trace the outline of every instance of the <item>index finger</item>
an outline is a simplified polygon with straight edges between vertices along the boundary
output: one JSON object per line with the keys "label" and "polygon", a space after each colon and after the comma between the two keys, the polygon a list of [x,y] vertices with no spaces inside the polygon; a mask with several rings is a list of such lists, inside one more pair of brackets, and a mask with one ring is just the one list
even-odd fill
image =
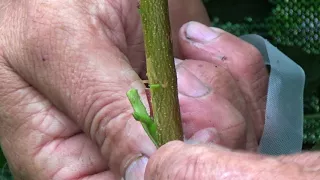
{"label": "index finger", "polygon": [[[110,168],[119,175],[129,160],[141,153],[147,155],[153,154],[155,148],[143,130],[140,124],[131,118],[132,109],[125,93],[131,88],[137,88],[144,98],[144,86],[139,77],[130,65],[127,56],[126,41],[125,26],[122,13],[128,11],[130,4],[123,4],[119,1],[105,1],[104,5],[92,3],[84,4],[78,2],[62,1],[37,4],[37,8],[30,7],[28,22],[21,23],[26,32],[21,44],[12,47],[6,50],[6,54],[13,69],[30,84],[46,97],[58,108],[74,121],[94,141],[98,144],[101,152]],[[109,17],[108,21],[102,21],[100,16]],[[116,9],[120,4],[123,11]],[[23,44],[24,52],[19,51]],[[88,8],[93,11],[88,13]],[[11,28],[14,24],[8,24]],[[20,54],[11,52],[21,52]]]}
{"label": "index finger", "polygon": [[[116,175],[120,175],[126,162],[140,154],[149,155],[155,151],[154,146],[139,123],[132,118],[132,109],[125,93],[131,88],[138,89],[144,98],[144,86],[140,78],[130,65],[123,48],[126,41],[123,31],[124,25],[117,26],[115,22],[121,22],[122,15],[118,13],[114,7],[120,1],[103,1],[107,4],[102,7],[94,1],[87,4],[82,4],[86,1],[49,1],[47,2],[36,3],[35,7],[30,7],[28,18],[22,18],[20,23],[28,25],[21,30],[26,30],[26,35],[22,37],[20,44],[5,49],[5,55],[11,66],[19,75],[39,92],[48,99],[62,112],[78,125],[83,132],[96,144],[106,163]],[[105,16],[109,15],[110,20],[105,23],[99,20],[101,13]],[[86,13],[89,8],[96,9],[91,13]],[[12,27],[15,25],[8,22],[7,27]],[[15,31],[16,36],[20,37],[19,31]],[[117,45],[116,40],[123,43]],[[131,8],[125,6],[122,8]]]}

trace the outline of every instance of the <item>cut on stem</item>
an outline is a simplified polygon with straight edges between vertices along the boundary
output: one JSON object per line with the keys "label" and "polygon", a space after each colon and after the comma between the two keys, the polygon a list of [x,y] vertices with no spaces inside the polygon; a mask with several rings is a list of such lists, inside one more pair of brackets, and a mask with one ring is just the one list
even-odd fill
{"label": "cut on stem", "polygon": [[158,145],[160,146],[172,140],[183,140],[183,133],[182,129],[179,104],[177,88],[177,82],[171,38],[170,29],[171,31],[170,24],[168,6],[168,0],[140,0],[140,13],[142,20],[146,55],[147,71],[147,75],[150,87],[152,108],[153,112],[153,119],[156,124],[157,130],[157,137]]}

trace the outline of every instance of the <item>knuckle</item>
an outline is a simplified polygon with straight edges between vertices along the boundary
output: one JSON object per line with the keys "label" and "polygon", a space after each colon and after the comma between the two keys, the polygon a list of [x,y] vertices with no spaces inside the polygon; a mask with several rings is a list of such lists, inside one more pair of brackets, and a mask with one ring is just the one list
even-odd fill
{"label": "knuckle", "polygon": [[179,165],[174,168],[175,169],[171,168],[171,169],[176,172],[171,173],[174,174],[174,178],[172,179],[182,179],[189,180],[198,179],[202,179],[197,172],[198,168],[199,170],[202,165],[201,159],[196,156],[190,155],[192,156],[187,157],[185,160],[180,162]]}
{"label": "knuckle", "polygon": [[155,158],[151,157],[149,161],[147,172],[147,176],[154,177],[157,179],[183,179],[187,180],[200,179],[206,179],[211,174],[205,173],[210,171],[215,167],[211,167],[208,163],[208,158],[205,154],[206,150],[202,148],[195,146],[187,145],[189,146],[181,146],[183,145],[178,143],[174,143],[166,147],[161,150],[162,146],[158,151],[167,151],[167,153],[163,153]]}
{"label": "knuckle", "polygon": [[[28,45],[32,44],[33,46],[42,47],[49,49],[56,43],[60,45],[65,46],[66,43],[70,43],[70,39],[78,39],[78,41],[85,39],[88,39],[83,37],[93,36],[92,32],[96,24],[92,23],[95,18],[92,18],[92,13],[88,12],[92,4],[78,5],[80,4],[84,4],[85,0],[79,1],[64,1],[60,0],[58,1],[43,1],[35,3],[35,5],[31,7],[25,19],[24,33],[25,33],[25,40]],[[86,34],[86,36],[82,35]]]}
{"label": "knuckle", "polygon": [[115,173],[120,173],[122,164],[133,155],[142,153],[148,150],[141,149],[142,143],[146,144],[149,139],[144,133],[142,126],[132,118],[132,108],[123,91],[115,91],[108,91],[110,92],[103,91],[93,96],[97,97],[89,103],[86,110],[85,117],[84,130],[90,135],[92,140],[96,142],[101,152],[109,166]]}
{"label": "knuckle", "polygon": [[[12,3],[6,7],[6,11],[3,15],[3,19],[0,18],[0,22],[4,20],[5,27],[0,25],[0,43],[6,47],[10,47],[10,63],[13,68],[19,71],[25,67],[25,63],[21,63],[21,59],[28,59],[28,63],[32,63],[32,60],[38,60],[43,56],[51,56],[52,53],[58,51],[58,45],[61,46],[60,52],[64,52],[66,48],[66,44],[70,42],[70,38],[75,36],[78,32],[74,29],[80,26],[81,23],[80,18],[73,18],[76,17],[80,17],[71,5],[66,2],[36,1],[37,2],[29,1],[22,3]],[[1,8],[1,2],[0,4],[0,10]]]}
{"label": "knuckle", "polygon": [[[125,128],[127,122],[131,117],[131,113],[132,111],[128,103],[124,93],[118,93],[124,91],[118,90],[112,88],[107,90],[103,90],[92,94],[91,98],[87,104],[88,99],[84,99],[84,107],[82,111],[83,112],[81,116],[84,117],[83,128],[87,130],[93,140],[94,138],[100,146],[109,140],[115,138],[117,134]],[[113,86],[111,85],[107,85],[108,87]]]}
{"label": "knuckle", "polygon": [[249,54],[251,58],[259,60],[259,61],[263,62],[263,57],[261,53],[256,47],[251,44],[248,43]]}

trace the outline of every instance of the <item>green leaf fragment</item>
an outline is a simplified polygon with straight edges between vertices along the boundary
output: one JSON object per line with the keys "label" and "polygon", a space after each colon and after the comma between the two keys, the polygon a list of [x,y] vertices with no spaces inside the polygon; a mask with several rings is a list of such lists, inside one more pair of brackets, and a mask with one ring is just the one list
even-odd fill
{"label": "green leaf fragment", "polygon": [[133,114],[132,114],[135,119],[141,123],[145,131],[149,137],[156,146],[157,147],[159,147],[157,141],[157,132],[156,134],[157,127],[153,119],[153,118],[150,117],[144,105],[141,100],[140,96],[137,90],[138,89],[131,89],[127,92],[127,96],[134,110]]}
{"label": "green leaf fragment", "polygon": [[151,84],[149,85],[151,89],[156,89],[161,88],[161,85],[159,84]]}

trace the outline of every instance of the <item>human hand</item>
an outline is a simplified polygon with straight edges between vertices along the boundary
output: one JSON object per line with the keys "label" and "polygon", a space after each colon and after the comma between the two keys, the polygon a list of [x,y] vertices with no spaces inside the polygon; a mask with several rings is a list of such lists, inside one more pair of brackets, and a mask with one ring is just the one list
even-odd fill
{"label": "human hand", "polygon": [[[268,81],[268,74],[261,55],[259,51],[253,46],[231,34],[217,28],[210,28],[198,23],[192,22],[183,26],[180,31],[180,48],[183,56],[186,60],[177,65],[180,99],[179,97],[182,110],[182,115],[186,137],[190,137],[191,134],[205,127],[214,127],[218,130],[222,145],[232,148],[242,148],[255,151],[262,134],[265,118],[266,100]],[[186,68],[203,84],[208,87],[208,93],[201,98],[194,99],[187,96],[183,96],[183,91],[189,87],[189,92],[200,85],[190,83],[190,78],[185,75],[181,75],[180,71],[184,72]],[[187,125],[191,122],[190,129]],[[196,123],[196,128],[191,124]]]}
{"label": "human hand", "polygon": [[[131,88],[137,88],[143,93],[144,87],[138,74],[144,74],[144,56],[141,25],[137,8],[137,1],[122,1],[118,0],[96,1],[85,0],[77,1],[13,1],[5,0],[0,2],[0,124],[1,146],[8,160],[10,168],[16,179],[119,179],[128,163],[141,153],[147,156],[154,152],[155,148],[143,130],[140,124],[131,117],[132,109],[125,93]],[[209,21],[200,0],[189,0],[187,1],[170,1],[170,7],[172,14],[173,32],[177,32],[183,23],[190,20],[195,20],[204,22]]]}
{"label": "human hand", "polygon": [[[181,61],[177,68],[180,92],[183,92],[184,83],[190,83],[188,76],[179,74],[181,67],[189,70],[205,85],[211,84],[212,92],[206,95],[212,104],[210,109],[205,109],[206,99],[192,100],[180,93],[181,108],[186,111],[182,111],[184,130],[188,131],[188,122],[196,123],[198,128],[211,127],[218,129],[219,144],[229,147],[255,150],[263,129],[266,99],[268,76],[261,55],[254,47],[230,34],[216,28],[210,28],[197,24],[197,28],[190,28],[194,23],[182,27],[180,33],[180,39],[181,51],[187,60]],[[156,180],[171,179],[212,179],[216,180],[231,179],[293,179],[299,177],[314,177],[318,175],[313,172],[307,174],[301,172],[304,168],[291,161],[289,164],[278,159],[252,153],[236,151],[212,143],[204,136],[196,136],[191,145],[177,141],[171,142],[161,147],[150,158],[147,164],[144,178]],[[191,91],[193,87],[198,87],[196,83],[190,85]],[[196,66],[189,65],[192,63],[199,64]],[[147,162],[143,158],[140,163]],[[187,107],[183,107],[184,102]]]}
{"label": "human hand", "polygon": [[[138,88],[143,95],[144,87],[138,75],[144,75],[143,48],[141,28],[135,1],[106,1],[102,2],[90,1],[61,2],[27,1],[16,2],[2,1],[0,5],[1,12],[0,17],[1,24],[0,31],[0,85],[0,106],[1,130],[0,128],[1,145],[14,175],[18,179],[119,179],[130,162],[141,154],[149,156],[154,152],[155,148],[142,129],[140,124],[131,117],[132,109],[125,95],[126,91],[131,88]],[[196,18],[196,12],[204,12],[199,0],[190,0],[190,3],[178,3],[188,5],[183,9],[188,9],[186,19],[173,19],[173,33],[186,20],[200,20],[205,18]],[[189,137],[193,134],[213,138],[218,138],[215,133],[220,131],[218,126],[216,132],[211,129],[196,132],[198,121],[192,122],[185,122],[185,133]],[[188,109],[182,104],[189,104],[188,98],[181,97],[182,113],[188,114]],[[240,143],[224,143],[228,146],[237,147]],[[234,119],[226,119],[226,124],[233,124]],[[209,102],[204,109],[212,109]],[[223,136],[220,142],[229,142]],[[171,6],[173,10],[179,6]],[[184,86],[182,81],[178,87]]]}
{"label": "human hand", "polygon": [[249,179],[262,180],[300,180],[302,179],[307,180],[320,179],[319,167],[320,165],[319,156],[319,152],[311,152],[277,157],[238,151],[234,151],[214,144],[186,144],[179,141],[174,141],[168,143],[160,148],[149,160],[146,170],[145,179],[160,180],[181,180],[193,180],[197,179],[206,180],[232,180],[230,179],[245,180]]}
{"label": "human hand", "polygon": [[[268,80],[268,74],[261,55],[258,50],[251,45],[228,33],[216,28],[210,28],[197,22],[191,22],[186,24],[181,28],[179,36],[180,48],[182,55],[186,60],[176,60],[176,64],[179,90],[179,98],[183,122],[183,127],[188,143],[211,143],[218,144],[233,149],[245,149],[251,151],[256,151],[264,123],[264,117],[265,111]],[[166,166],[179,170],[188,161],[186,156],[186,160],[180,162],[178,157],[170,159],[173,156],[176,149],[164,148],[167,149],[156,153],[151,163],[148,177],[155,177],[160,174],[159,179],[166,177],[176,177],[170,179],[179,179],[173,171],[164,172],[160,170]],[[132,177],[141,167],[145,167],[148,161],[146,158],[142,158],[133,165],[140,167],[136,168],[129,167],[128,177]],[[175,163],[182,165],[177,168],[173,167]],[[187,169],[181,173],[181,178],[186,173]],[[190,176],[196,179],[203,179],[196,176]],[[166,153],[171,155],[166,160]],[[199,173],[204,173],[199,166]],[[206,150],[201,151],[201,147],[199,151],[205,154]],[[192,147],[189,152],[191,157],[192,151]],[[211,163],[204,162],[210,167]],[[162,162],[162,154],[165,162]],[[183,147],[179,150],[183,151]]]}

